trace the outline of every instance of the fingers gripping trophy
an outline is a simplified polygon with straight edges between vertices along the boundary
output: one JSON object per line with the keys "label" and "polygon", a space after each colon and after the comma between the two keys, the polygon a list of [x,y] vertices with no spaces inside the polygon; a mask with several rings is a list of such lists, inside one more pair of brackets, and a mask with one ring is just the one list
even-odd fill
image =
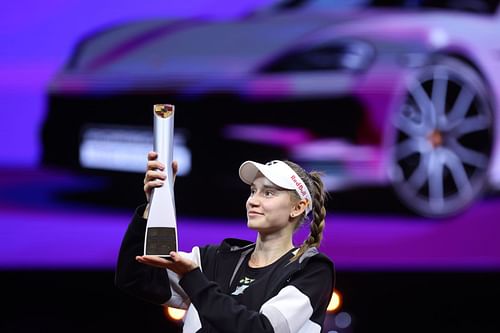
{"label": "fingers gripping trophy", "polygon": [[167,166],[167,180],[164,186],[154,188],[151,193],[149,212],[147,222],[144,246],[144,255],[153,255],[163,257],[170,257],[169,253],[178,249],[176,215],[173,185],[174,180],[172,168],[173,152],[174,114],[175,109],[174,105],[166,104],[155,104],[153,109],[154,123],[154,149],[158,154],[157,160]]}

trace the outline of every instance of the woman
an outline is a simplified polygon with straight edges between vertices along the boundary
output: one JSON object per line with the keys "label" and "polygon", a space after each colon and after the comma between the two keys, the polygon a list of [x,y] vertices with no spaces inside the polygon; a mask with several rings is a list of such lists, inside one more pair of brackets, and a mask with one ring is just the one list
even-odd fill
{"label": "woman", "polygon": [[[274,161],[264,164],[248,161],[240,165],[239,174],[242,181],[250,185],[250,194],[246,203],[248,227],[258,232],[256,243],[235,239],[227,239],[217,246],[194,247],[191,253],[171,252],[171,261],[155,256],[142,256],[148,206],[139,207],[125,235],[121,246],[116,273],[116,283],[119,288],[150,302],[188,309],[184,321],[183,332],[291,332],[312,333],[321,331],[327,306],[333,291],[334,270],[332,262],[317,250],[322,238],[326,211],[324,205],[326,195],[319,174],[315,172],[308,173],[296,164],[288,161]],[[144,183],[144,189],[148,202],[153,188],[162,186],[166,178],[163,165],[156,160],[157,154],[150,151]],[[299,248],[294,247],[292,237],[295,230],[310,218],[310,235]],[[172,166],[175,175],[178,167],[175,161]]]}

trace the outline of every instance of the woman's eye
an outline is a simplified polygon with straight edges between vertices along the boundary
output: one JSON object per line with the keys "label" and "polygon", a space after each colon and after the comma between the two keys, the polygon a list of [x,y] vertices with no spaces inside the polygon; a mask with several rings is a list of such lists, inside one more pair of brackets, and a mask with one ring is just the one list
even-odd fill
{"label": "woman's eye", "polygon": [[250,196],[254,195],[256,191],[254,190],[256,189],[250,189]]}
{"label": "woman's eye", "polygon": [[269,196],[267,197],[272,196],[274,195],[274,192],[270,190],[266,190],[268,191],[265,191],[265,196]]}

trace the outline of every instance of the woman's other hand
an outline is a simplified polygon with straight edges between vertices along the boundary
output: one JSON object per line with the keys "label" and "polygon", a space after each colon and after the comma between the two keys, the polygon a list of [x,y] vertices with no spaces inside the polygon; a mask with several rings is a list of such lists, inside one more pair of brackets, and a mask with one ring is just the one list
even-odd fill
{"label": "woman's other hand", "polygon": [[[158,154],[152,151],[148,153],[147,159],[148,157],[147,168],[146,173],[144,179],[144,190],[146,197],[148,203],[151,197],[151,193],[154,188],[163,186],[163,185],[166,180],[167,176],[165,170],[165,165],[157,160]],[[178,170],[178,166],[177,161],[173,161],[172,164],[173,177],[175,182],[176,175]]]}
{"label": "woman's other hand", "polygon": [[158,256],[147,255],[143,256],[137,256],[136,260],[141,263],[155,267],[168,269],[176,273],[182,277],[187,273],[197,268],[199,266],[193,261],[182,257],[179,253],[172,251],[170,254],[170,259],[165,259]]}
{"label": "woman's other hand", "polygon": [[[157,160],[158,154],[153,151],[148,153],[147,168],[144,179],[144,190],[148,204],[147,204],[143,214],[143,218],[147,220],[149,213],[150,201],[151,197],[151,193],[154,188],[161,187],[167,179],[167,175],[165,171],[165,167],[162,163]],[[178,169],[178,165],[177,161],[173,161],[172,164],[173,178],[174,183]]]}

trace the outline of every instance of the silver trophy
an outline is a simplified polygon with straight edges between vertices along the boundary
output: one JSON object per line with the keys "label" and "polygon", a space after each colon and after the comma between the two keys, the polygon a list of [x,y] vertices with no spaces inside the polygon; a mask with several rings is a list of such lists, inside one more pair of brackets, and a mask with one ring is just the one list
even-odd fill
{"label": "silver trophy", "polygon": [[158,154],[158,161],[164,164],[167,172],[167,179],[164,185],[158,188],[154,188],[151,194],[149,213],[147,223],[144,246],[144,255],[155,255],[168,258],[171,251],[177,251],[177,230],[173,183],[172,159],[173,160],[174,105],[166,104],[154,104],[154,149]]}

